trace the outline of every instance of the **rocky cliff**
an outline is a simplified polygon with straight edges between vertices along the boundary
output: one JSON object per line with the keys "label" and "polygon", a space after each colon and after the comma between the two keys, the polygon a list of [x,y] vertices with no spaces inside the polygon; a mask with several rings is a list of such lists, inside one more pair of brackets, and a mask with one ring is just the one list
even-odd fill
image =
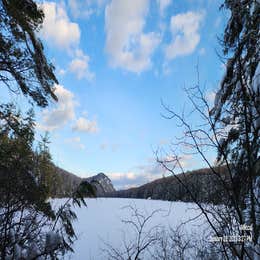
{"label": "rocky cliff", "polygon": [[97,196],[103,196],[107,193],[111,193],[116,191],[115,190],[110,179],[103,173],[100,173],[96,175],[88,178],[84,179],[85,180],[92,184],[96,188]]}
{"label": "rocky cliff", "polygon": [[94,186],[96,190],[96,195],[99,196],[103,196],[107,193],[115,192],[115,190],[110,179],[103,173],[100,173],[91,177],[87,178],[81,178],[78,176],[65,170],[58,167],[55,167],[55,177],[53,181],[53,184],[51,188],[51,192],[53,197],[64,197],[68,196],[74,191],[75,191],[79,184],[86,181]]}

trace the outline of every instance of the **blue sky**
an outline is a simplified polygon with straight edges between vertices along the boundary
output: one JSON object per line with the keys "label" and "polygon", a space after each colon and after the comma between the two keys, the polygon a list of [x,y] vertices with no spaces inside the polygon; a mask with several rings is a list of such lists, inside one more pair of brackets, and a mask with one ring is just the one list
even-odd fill
{"label": "blue sky", "polygon": [[[95,0],[69,0],[67,1],[41,1],[45,15],[43,27],[39,34],[44,43],[46,53],[55,66],[59,83],[56,87],[56,93],[60,101],[43,110],[37,110],[37,130],[40,135],[46,130],[50,132],[51,142],[50,148],[54,161],[57,165],[82,177],[104,172],[111,178],[117,188],[121,188],[141,184],[155,178],[161,177],[164,173],[155,162],[154,150],[162,146],[166,146],[177,136],[181,135],[181,131],[176,127],[176,122],[164,119],[161,115],[164,111],[161,100],[170,105],[177,111],[189,106],[183,88],[196,84],[197,80],[196,65],[199,64],[200,80],[205,86],[208,96],[212,97],[223,72],[223,68],[216,52],[221,50],[216,36],[220,36],[228,16],[218,9],[222,1],[204,0]],[[202,166],[201,161],[186,155],[183,159],[184,169],[195,169]]]}

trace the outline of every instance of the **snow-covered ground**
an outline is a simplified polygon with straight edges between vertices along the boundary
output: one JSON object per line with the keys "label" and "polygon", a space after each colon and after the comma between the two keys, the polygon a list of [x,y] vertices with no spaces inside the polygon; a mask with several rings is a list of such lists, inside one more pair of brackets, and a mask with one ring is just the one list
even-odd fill
{"label": "snow-covered ground", "polygon": [[[122,241],[124,236],[130,239],[133,229],[127,224],[122,222],[122,220],[130,220],[133,212],[128,206],[130,205],[144,215],[149,215],[155,210],[160,210],[149,220],[147,228],[150,228],[157,225],[168,227],[176,227],[182,223],[198,215],[199,211],[195,204],[190,203],[161,201],[136,199],[102,198],[96,199],[87,199],[87,203],[88,207],[79,208],[75,209],[78,219],[74,224],[79,239],[75,242],[74,247],[75,253],[66,255],[66,259],[87,260],[85,259],[103,260],[107,259],[103,250],[102,249],[106,248],[106,243],[118,248],[122,247]],[[188,233],[193,234],[197,233],[202,234],[205,226],[203,218],[199,218],[184,225]]]}

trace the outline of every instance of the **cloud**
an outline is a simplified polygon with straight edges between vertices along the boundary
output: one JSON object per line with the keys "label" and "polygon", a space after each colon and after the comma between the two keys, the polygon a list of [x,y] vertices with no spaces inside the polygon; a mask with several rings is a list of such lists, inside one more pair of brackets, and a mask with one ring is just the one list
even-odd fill
{"label": "cloud", "polygon": [[66,74],[66,70],[64,69],[60,69],[62,68],[58,69],[58,72],[57,72],[60,76],[64,76]]}
{"label": "cloud", "polygon": [[212,91],[210,91],[206,93],[206,100],[210,105],[214,104],[216,93],[217,92]]}
{"label": "cloud", "polygon": [[124,173],[116,172],[114,173],[109,173],[107,174],[109,178],[110,178],[113,184],[113,185],[117,190],[130,188],[139,186],[149,182],[155,179],[156,179],[156,177],[149,174],[138,173],[132,172],[126,172]]}
{"label": "cloud", "polygon": [[40,130],[47,131],[52,131],[62,127],[69,121],[74,119],[75,117],[75,107],[76,103],[74,98],[74,94],[60,85],[55,84],[55,94],[56,94],[58,98],[58,102],[56,103],[54,108],[43,111],[42,116],[42,123],[37,126]]}
{"label": "cloud", "polygon": [[179,169],[180,167],[186,169],[193,166],[194,164],[194,163],[192,155],[188,154],[184,154],[184,155],[176,157],[176,156],[169,155],[164,158],[160,159],[160,160],[164,162],[165,164],[166,165],[171,168]]}
{"label": "cloud", "polygon": [[[68,122],[74,121],[74,125],[72,128],[73,131],[95,133],[98,131],[97,122],[95,121],[91,121],[86,118],[80,117],[76,120],[75,110],[75,106],[78,104],[75,100],[74,94],[62,86],[55,84],[55,93],[58,98],[58,102],[54,106],[54,108],[45,110],[43,111],[41,116],[42,118],[42,122],[36,125],[38,129],[44,131],[51,131],[59,129],[65,126]],[[76,138],[73,140],[77,142]]]}
{"label": "cloud", "polygon": [[163,16],[165,11],[170,4],[171,4],[171,0],[157,0],[157,3],[159,7],[160,15]]}
{"label": "cloud", "polygon": [[104,142],[100,144],[100,147],[99,145],[100,150],[105,151],[109,151],[116,152],[118,151],[120,146],[118,145],[119,144],[113,143]]}
{"label": "cloud", "polygon": [[199,55],[202,56],[206,54],[206,52],[205,48],[201,48],[199,51]]}
{"label": "cloud", "polygon": [[[78,24],[70,21],[65,9],[63,5],[52,2],[44,2],[42,6],[45,16],[41,33],[44,39],[48,40],[48,43],[53,44],[58,47],[62,48],[68,52],[72,58],[71,62],[68,66],[68,70],[76,75],[77,79],[82,79],[84,78],[90,81],[93,80],[95,75],[90,71],[89,66],[90,57],[83,52],[83,51],[79,49],[80,35],[80,29]],[[75,7],[79,2],[72,0],[68,4]],[[63,76],[66,71],[60,71]]]}
{"label": "cloud", "polygon": [[52,2],[43,2],[42,6],[45,16],[41,33],[44,39],[45,39],[50,43],[62,48],[68,49],[73,46],[77,46],[79,42],[80,38],[80,29],[77,23],[72,23],[69,19],[65,9],[62,5]]}
{"label": "cloud", "polygon": [[146,165],[139,165],[127,172],[117,172],[109,173],[107,174],[111,180],[116,189],[124,189],[132,187],[136,187],[147,183],[159,178],[162,178],[166,173],[166,171],[156,162],[154,158],[149,160]]}
{"label": "cloud", "polygon": [[109,173],[107,174],[108,176],[111,180],[115,189],[119,190],[121,189],[125,189],[138,186],[141,184],[147,183],[148,181],[148,177],[145,175],[138,175],[133,172],[119,173],[121,172],[116,172],[114,173]]}
{"label": "cloud", "polygon": [[79,150],[83,150],[85,149],[85,145],[83,144],[82,143],[80,137],[72,137],[74,138],[69,138],[65,140],[65,143],[71,144],[76,148],[81,149]]}
{"label": "cloud", "polygon": [[113,67],[118,67],[132,72],[139,73],[150,68],[152,65],[151,57],[161,40],[159,34],[153,32],[145,33],[143,32],[145,24],[145,18],[148,12],[149,6],[149,0],[127,0],[123,1],[119,0],[112,0],[110,4],[106,6],[105,15],[105,21],[106,43],[105,49],[109,57],[110,65]]}
{"label": "cloud", "polygon": [[91,17],[92,14],[98,13],[99,10],[104,6],[107,1],[108,0],[84,0],[86,1],[78,0],[69,0],[68,3],[68,4],[70,11],[74,18],[83,18],[87,19]]}
{"label": "cloud", "polygon": [[78,79],[82,79],[84,78],[90,81],[94,79],[95,76],[94,73],[90,72],[89,67],[89,63],[90,59],[89,56],[83,53],[82,50],[76,50],[75,54],[75,58],[73,59],[69,65],[69,71],[75,74],[77,78]]}
{"label": "cloud", "polygon": [[80,18],[78,17],[85,18],[89,18],[94,12],[95,11],[91,8],[84,5],[86,4],[82,2],[84,1],[73,0],[69,0],[68,3],[68,5],[72,14],[75,18]]}
{"label": "cloud", "polygon": [[180,14],[171,17],[171,22],[170,27],[172,35],[172,42],[166,46],[165,53],[167,59],[173,59],[179,56],[182,56],[190,54],[194,51],[200,40],[199,29],[202,20],[204,16],[203,12],[188,12]]}
{"label": "cloud", "polygon": [[[162,165],[156,162],[155,158],[148,159],[146,164],[139,165],[126,172],[117,172],[107,173],[112,182],[116,189],[125,189],[142,185],[152,181],[163,177],[173,175],[165,169]],[[186,154],[178,158],[182,166],[185,170],[190,167],[194,166],[194,161],[191,155]],[[171,168],[173,161],[176,157],[168,155],[163,158],[167,166]]]}
{"label": "cloud", "polygon": [[161,177],[166,173],[164,168],[163,170],[162,166],[153,158],[150,158],[147,163],[143,165],[139,165],[135,167],[134,168],[135,171],[141,174],[147,174],[153,177],[152,178],[152,179],[156,178],[160,178]]}
{"label": "cloud", "polygon": [[81,117],[77,119],[77,120],[72,128],[73,131],[80,132],[93,133],[97,133],[99,129],[98,128],[97,123],[94,119],[94,121],[89,120],[86,118]]}

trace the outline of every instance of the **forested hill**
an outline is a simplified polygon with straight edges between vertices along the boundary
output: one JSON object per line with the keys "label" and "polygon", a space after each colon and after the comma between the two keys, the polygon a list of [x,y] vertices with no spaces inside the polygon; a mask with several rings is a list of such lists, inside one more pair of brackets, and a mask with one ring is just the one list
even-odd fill
{"label": "forested hill", "polygon": [[[193,199],[188,191],[189,190],[196,200],[202,202],[209,202],[218,203],[224,200],[227,196],[221,184],[220,178],[209,169],[205,168],[177,175],[177,179],[175,176],[165,177],[156,180],[146,184],[139,187],[107,193],[106,196],[110,197],[131,198],[154,199],[166,200],[173,201],[193,201]],[[228,178],[225,168],[226,167],[222,167],[218,169],[221,177],[225,179]],[[187,189],[180,183],[182,182],[187,188]]]}
{"label": "forested hill", "polygon": [[[69,172],[58,167],[54,167],[56,172],[52,187],[51,193],[53,197],[65,197],[77,188],[77,187],[83,180],[93,184],[96,188],[98,198],[99,197],[110,197],[131,198],[154,199],[174,201],[194,201],[194,199],[200,202],[220,203],[228,197],[224,190],[219,176],[223,179],[227,179],[228,177],[227,172],[225,167],[221,167],[215,170],[220,174],[218,175],[214,174],[211,169],[205,168],[188,172],[175,176],[164,177],[138,187],[117,191],[115,190],[111,181],[103,172],[88,178],[81,178],[72,173]],[[193,198],[189,195],[192,194]]]}
{"label": "forested hill", "polygon": [[51,195],[54,197],[63,197],[67,195],[67,194],[71,194],[78,186],[82,181],[82,179],[76,175],[65,170],[56,166],[55,167],[54,176],[53,180],[53,184],[51,188]]}
{"label": "forested hill", "polygon": [[86,181],[90,183],[95,186],[97,194],[97,196],[101,196],[105,195],[106,192],[114,192],[115,190],[110,179],[103,173],[100,173],[96,175],[92,176],[88,178],[81,178],[78,176],[65,170],[55,166],[55,172],[53,180],[53,184],[51,188],[51,195],[54,197],[64,197],[70,194],[74,191],[75,191],[79,184],[82,182]]}

